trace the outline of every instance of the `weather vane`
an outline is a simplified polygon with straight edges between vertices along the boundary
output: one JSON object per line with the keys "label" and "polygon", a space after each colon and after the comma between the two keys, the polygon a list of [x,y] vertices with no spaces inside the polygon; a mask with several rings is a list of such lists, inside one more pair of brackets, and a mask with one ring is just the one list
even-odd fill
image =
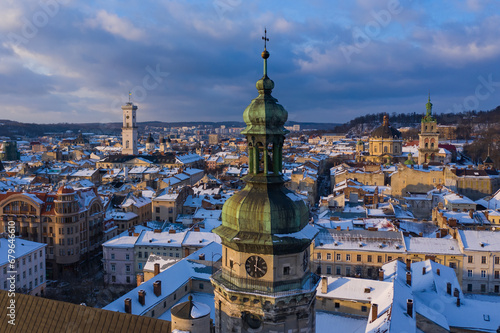
{"label": "weather vane", "polygon": [[266,49],[266,44],[268,40],[269,42],[269,38],[267,38],[267,30],[265,27],[265,36],[262,37],[262,38],[264,41],[264,46],[265,46],[264,48]]}

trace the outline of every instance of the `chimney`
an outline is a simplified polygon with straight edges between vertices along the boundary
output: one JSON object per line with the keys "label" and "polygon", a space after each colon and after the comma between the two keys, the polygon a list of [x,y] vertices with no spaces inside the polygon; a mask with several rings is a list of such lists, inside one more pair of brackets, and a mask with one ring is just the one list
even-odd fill
{"label": "chimney", "polygon": [[373,303],[371,309],[372,310],[371,313],[371,321],[369,322],[372,322],[376,320],[378,316],[378,304]]}
{"label": "chimney", "polygon": [[160,265],[159,263],[155,263],[154,266],[154,276],[157,276],[160,272]]}
{"label": "chimney", "polygon": [[137,274],[136,278],[137,284],[137,286],[140,286],[144,281],[144,275],[142,274]]}
{"label": "chimney", "polygon": [[426,267],[424,267],[426,266],[422,267],[422,275],[425,275],[426,273]]}
{"label": "chimney", "polygon": [[327,277],[322,277],[321,280],[321,291],[323,294],[327,294],[328,290],[328,281]]}
{"label": "chimney", "polygon": [[203,253],[199,254],[199,260],[205,260],[205,255],[206,254]]}
{"label": "chimney", "polygon": [[143,290],[139,290],[138,293],[138,300],[140,304],[144,306],[145,304],[145,298],[146,292]]}
{"label": "chimney", "polygon": [[469,213],[469,217],[472,218],[473,218],[473,210],[469,210],[468,213]]}
{"label": "chimney", "polygon": [[384,280],[384,270],[381,268],[379,268],[378,272],[379,280],[382,281]]}
{"label": "chimney", "polygon": [[154,233],[161,233],[161,229],[154,229]]}
{"label": "chimney", "polygon": [[454,291],[453,296],[455,297],[459,297],[459,292],[458,288],[454,288]]}
{"label": "chimney", "polygon": [[413,317],[413,300],[411,299],[407,299],[407,314],[411,317]]}
{"label": "chimney", "polygon": [[411,278],[411,272],[407,272],[406,275],[406,282],[410,287],[411,285],[412,276]]}
{"label": "chimney", "polygon": [[441,238],[441,233],[439,229],[436,233],[436,238]]}
{"label": "chimney", "polygon": [[176,232],[176,230],[174,229],[169,229],[169,234],[175,234]]}
{"label": "chimney", "polygon": [[346,230],[349,231],[349,226],[347,226]]}
{"label": "chimney", "polygon": [[131,314],[132,307],[131,300],[132,302],[131,298],[127,298],[124,300],[125,306],[125,312]]}
{"label": "chimney", "polygon": [[130,236],[130,238],[133,234],[133,230],[129,229],[128,232],[128,236]]}
{"label": "chimney", "polygon": [[153,285],[154,291],[154,293],[158,298],[161,294],[161,282],[162,281],[158,280],[154,282]]}
{"label": "chimney", "polygon": [[448,282],[447,285],[447,294],[451,295],[452,286],[450,282]]}
{"label": "chimney", "polygon": [[456,303],[457,307],[460,307],[460,299],[458,296],[457,299]]}
{"label": "chimney", "polygon": [[440,275],[440,270],[441,269],[437,268],[436,272],[439,277]]}
{"label": "chimney", "polygon": [[195,227],[194,225],[193,231],[196,232],[200,232],[200,228],[197,224]]}
{"label": "chimney", "polygon": [[341,226],[337,226],[336,229],[338,231],[342,230],[341,229]]}
{"label": "chimney", "polygon": [[411,261],[410,259],[406,259],[406,269],[409,271],[411,271]]}

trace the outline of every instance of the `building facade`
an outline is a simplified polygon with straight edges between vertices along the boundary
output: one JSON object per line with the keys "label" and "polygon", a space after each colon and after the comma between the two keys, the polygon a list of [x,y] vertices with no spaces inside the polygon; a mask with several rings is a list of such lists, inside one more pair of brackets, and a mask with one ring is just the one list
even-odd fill
{"label": "building facade", "polygon": [[71,271],[78,271],[78,263],[94,252],[99,251],[103,240],[103,225],[104,215],[102,202],[93,189],[80,190],[76,191],[68,187],[59,187],[58,192],[44,193],[7,192],[0,195],[0,209],[2,229],[7,230],[9,221],[15,221],[16,235],[25,239],[46,244],[47,272],[48,276],[56,278],[66,270]]}

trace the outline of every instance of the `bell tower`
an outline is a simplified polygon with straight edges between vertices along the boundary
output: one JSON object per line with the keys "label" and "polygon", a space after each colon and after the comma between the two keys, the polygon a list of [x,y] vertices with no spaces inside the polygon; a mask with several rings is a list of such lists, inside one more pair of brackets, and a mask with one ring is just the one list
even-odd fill
{"label": "bell tower", "polygon": [[[213,231],[221,237],[222,245],[222,267],[211,278],[214,287],[216,316],[215,323],[216,332],[315,332],[315,296],[319,277],[310,271],[309,259],[310,255],[309,250],[312,240],[318,231],[308,223],[309,212],[303,200],[285,187],[282,172],[282,149],[285,135],[287,131],[284,127],[288,115],[286,111],[271,94],[275,84],[267,75],[267,61],[269,54],[265,45],[262,55],[264,62],[264,76],[255,84],[259,94],[244,111],[243,118],[247,126],[242,133],[246,136],[249,160],[249,172],[243,179],[246,183],[245,188],[238,192],[225,202],[222,212],[222,225]],[[263,41],[268,41],[267,31]]]}
{"label": "bell tower", "polygon": [[[129,98],[129,102],[125,105],[121,107],[123,112],[122,140],[122,154],[127,155],[137,155],[138,153],[137,143],[138,137],[138,129],[136,123],[136,116],[137,106],[132,104]],[[130,92],[129,95],[130,98]]]}
{"label": "bell tower", "polygon": [[439,151],[439,134],[437,128],[437,123],[436,119],[432,115],[432,104],[430,100],[430,93],[429,95],[428,102],[426,105],[426,115],[422,118],[421,123],[421,132],[419,135],[418,164],[420,165],[426,163],[433,162],[437,161],[437,155]]}

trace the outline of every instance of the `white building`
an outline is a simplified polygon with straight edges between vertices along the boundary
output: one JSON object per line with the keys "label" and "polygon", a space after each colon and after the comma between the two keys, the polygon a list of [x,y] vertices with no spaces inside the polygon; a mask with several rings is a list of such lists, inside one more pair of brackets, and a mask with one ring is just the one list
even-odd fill
{"label": "white building", "polygon": [[24,292],[36,296],[43,295],[46,287],[46,283],[45,279],[46,273],[45,250],[46,244],[15,238],[14,245],[15,268],[12,268],[9,263],[8,249],[10,244],[7,238],[2,237],[0,240],[0,282],[1,280],[0,289],[9,290],[10,287],[8,278],[12,275],[16,275],[16,290]]}

